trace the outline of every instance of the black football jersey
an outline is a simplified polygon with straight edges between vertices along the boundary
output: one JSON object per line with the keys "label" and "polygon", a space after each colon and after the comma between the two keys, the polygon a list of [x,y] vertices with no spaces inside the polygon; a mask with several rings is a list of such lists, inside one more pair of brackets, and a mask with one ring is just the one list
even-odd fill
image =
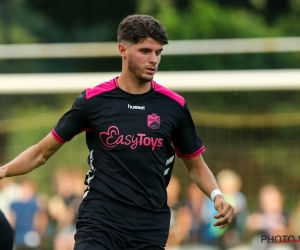
{"label": "black football jersey", "polygon": [[147,232],[147,237],[155,237],[164,241],[168,234],[170,219],[170,211],[167,205],[167,198],[166,187],[169,182],[175,158],[175,152],[179,158],[192,158],[199,155],[205,151],[202,141],[196,134],[191,115],[183,97],[153,81],[151,90],[143,94],[130,94],[118,88],[117,77],[91,89],[87,89],[77,97],[70,110],[64,114],[53,129],[52,134],[57,141],[63,143],[69,141],[80,132],[86,131],[86,143],[90,153],[88,160],[90,168],[86,176],[85,183],[87,187],[83,200],[93,199],[99,201],[97,206],[86,207],[80,211],[79,216],[85,213],[89,214],[97,223],[101,223],[125,232]]}

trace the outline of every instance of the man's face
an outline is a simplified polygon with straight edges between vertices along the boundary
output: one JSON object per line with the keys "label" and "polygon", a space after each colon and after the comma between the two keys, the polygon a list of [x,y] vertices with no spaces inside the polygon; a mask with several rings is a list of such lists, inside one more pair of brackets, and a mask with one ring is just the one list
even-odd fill
{"label": "man's face", "polygon": [[146,83],[152,80],[158,68],[159,63],[161,59],[161,53],[163,49],[162,44],[151,38],[148,38],[136,44],[132,44],[128,46],[127,53],[127,65],[129,72],[135,76],[141,83]]}

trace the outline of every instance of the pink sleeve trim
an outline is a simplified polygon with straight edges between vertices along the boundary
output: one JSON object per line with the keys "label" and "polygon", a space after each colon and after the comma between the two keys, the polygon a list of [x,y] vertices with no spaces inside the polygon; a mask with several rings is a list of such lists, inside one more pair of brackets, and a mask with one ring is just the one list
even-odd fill
{"label": "pink sleeve trim", "polygon": [[55,130],[56,129],[52,129],[51,132],[51,134],[56,141],[58,141],[58,142],[63,144],[63,143],[67,142],[67,141],[60,137]]}
{"label": "pink sleeve trim", "polygon": [[196,151],[194,153],[185,155],[180,153],[178,149],[176,147],[176,153],[179,158],[193,158],[200,155],[205,152],[205,147],[203,146],[201,147]]}

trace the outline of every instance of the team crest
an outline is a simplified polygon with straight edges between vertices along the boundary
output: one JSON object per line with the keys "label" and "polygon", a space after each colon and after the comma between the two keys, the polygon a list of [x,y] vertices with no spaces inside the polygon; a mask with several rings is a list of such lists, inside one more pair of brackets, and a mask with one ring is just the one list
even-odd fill
{"label": "team crest", "polygon": [[152,129],[155,130],[153,129],[158,129],[160,126],[160,116],[158,116],[154,113],[150,115],[148,115],[147,122],[147,126]]}

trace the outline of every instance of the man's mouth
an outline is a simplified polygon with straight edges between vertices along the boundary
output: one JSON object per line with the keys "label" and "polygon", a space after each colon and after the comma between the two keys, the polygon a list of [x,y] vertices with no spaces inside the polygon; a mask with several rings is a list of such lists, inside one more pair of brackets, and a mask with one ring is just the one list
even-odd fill
{"label": "man's mouth", "polygon": [[146,67],[146,71],[149,73],[153,73],[152,74],[156,72],[156,68],[154,67],[148,67],[147,69]]}

